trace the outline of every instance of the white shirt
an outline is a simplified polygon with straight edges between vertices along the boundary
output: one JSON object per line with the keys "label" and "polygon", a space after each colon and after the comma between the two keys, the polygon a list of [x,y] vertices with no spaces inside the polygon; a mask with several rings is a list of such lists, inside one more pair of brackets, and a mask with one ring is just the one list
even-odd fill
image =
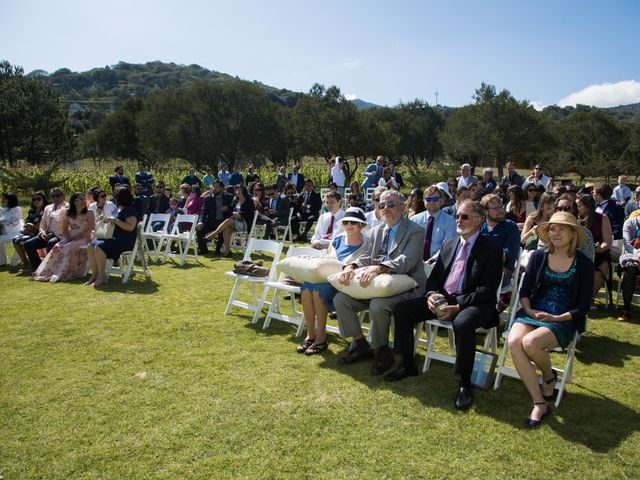
{"label": "white shirt", "polygon": [[341,168],[336,164],[331,170],[331,173],[333,182],[337,184],[337,186],[343,188],[345,185],[345,177],[343,169]]}
{"label": "white shirt", "polygon": [[373,228],[383,222],[382,218],[378,218],[377,219],[375,210],[365,213],[365,217],[367,224],[370,228]]}
{"label": "white shirt", "polygon": [[333,215],[334,217],[333,229],[331,235],[327,237],[327,231],[331,222],[331,218],[332,214],[329,212],[320,215],[317,222],[314,233],[311,239],[311,244],[321,244],[324,248],[328,248],[329,245],[334,237],[338,235],[343,231],[338,221],[344,217],[344,211],[340,209]]}
{"label": "white shirt", "polygon": [[394,177],[390,177],[390,179],[389,180],[385,180],[384,177],[380,179],[378,183],[378,186],[383,187],[387,187],[387,182],[391,180],[391,184],[394,189],[397,189],[398,187],[397,183]]}
{"label": "white shirt", "polygon": [[[117,205],[110,201],[106,201],[103,207],[102,215],[105,217],[116,217],[118,213]],[[92,202],[87,209],[93,212],[97,221],[99,215],[98,212],[97,202]]]}

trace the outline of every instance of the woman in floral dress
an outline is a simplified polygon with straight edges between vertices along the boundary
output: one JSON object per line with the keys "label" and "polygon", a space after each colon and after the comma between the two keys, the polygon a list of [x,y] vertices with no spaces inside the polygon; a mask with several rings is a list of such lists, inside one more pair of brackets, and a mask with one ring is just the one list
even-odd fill
{"label": "woman in floral dress", "polygon": [[87,259],[87,246],[91,239],[91,234],[95,227],[95,218],[93,212],[87,210],[84,194],[77,192],[71,196],[68,209],[63,224],[64,237],[51,250],[33,275],[33,279],[37,281],[47,281],[52,282],[67,281],[82,277],[86,271]]}

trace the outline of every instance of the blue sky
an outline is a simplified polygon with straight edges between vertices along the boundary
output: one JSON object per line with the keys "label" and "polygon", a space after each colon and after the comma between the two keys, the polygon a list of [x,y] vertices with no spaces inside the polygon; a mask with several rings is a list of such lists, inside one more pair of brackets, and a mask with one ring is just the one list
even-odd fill
{"label": "blue sky", "polygon": [[42,69],[52,72],[64,66],[78,72],[123,61],[137,64],[155,60],[196,65],[294,91],[307,91],[314,82],[338,86],[344,94],[384,105],[420,98],[434,104],[437,90],[439,103],[458,107],[469,102],[482,81],[510,90],[519,99],[526,99],[539,105],[582,103],[604,105],[640,102],[640,0],[580,1],[569,0],[387,1],[306,1],[262,0],[213,1],[115,0],[0,0],[0,57],[26,70]]}

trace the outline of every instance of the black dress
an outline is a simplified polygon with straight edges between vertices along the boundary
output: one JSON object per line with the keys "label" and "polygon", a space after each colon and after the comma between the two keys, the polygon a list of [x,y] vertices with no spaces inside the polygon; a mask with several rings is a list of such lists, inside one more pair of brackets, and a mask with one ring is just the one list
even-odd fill
{"label": "black dress", "polygon": [[[132,250],[134,246],[137,234],[137,228],[135,228],[129,233],[115,224],[114,234],[112,238],[108,239],[94,239],[91,244],[102,249],[108,259],[117,260],[123,252]],[[124,223],[128,217],[137,217],[137,212],[135,208],[131,206],[127,206],[119,212],[116,218]]]}

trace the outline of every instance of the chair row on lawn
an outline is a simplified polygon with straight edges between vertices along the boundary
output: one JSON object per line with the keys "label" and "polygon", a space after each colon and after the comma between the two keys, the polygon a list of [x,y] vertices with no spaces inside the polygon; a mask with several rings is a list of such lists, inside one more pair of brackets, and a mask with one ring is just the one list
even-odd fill
{"label": "chair row on lawn", "polygon": [[[262,329],[268,329],[272,320],[280,320],[296,326],[296,336],[300,336],[304,331],[305,325],[303,315],[296,301],[296,294],[300,294],[300,287],[286,283],[283,274],[277,275],[277,264],[281,258],[284,246],[283,242],[250,238],[244,256],[243,261],[252,261],[252,257],[266,254],[273,257],[268,276],[264,277],[256,277],[228,271],[224,274],[234,280],[232,290],[225,311],[225,315],[230,314],[234,306],[253,312],[252,323],[257,324],[263,314],[263,308],[267,308]],[[430,320],[416,325],[415,350],[420,343],[426,347],[423,372],[428,372],[432,359],[455,364],[455,335],[450,321]],[[494,381],[493,388],[498,388],[503,376],[519,378],[517,371],[505,365],[508,352],[508,332],[520,304],[516,288],[520,283],[519,268],[516,268],[510,283],[510,287],[513,292],[510,304],[507,310],[501,314],[501,325],[507,327],[502,334],[503,344]],[[565,350],[566,356],[563,369],[554,369],[558,374],[556,406],[560,403],[567,383],[572,381],[575,347],[580,338],[577,333]],[[490,329],[478,329],[477,333],[485,336],[483,350],[498,355],[498,326]],[[322,256],[324,252],[308,247],[289,246],[286,257],[303,255]],[[436,352],[436,340],[441,329],[448,331],[449,353]],[[251,301],[242,301],[238,299],[242,284],[249,284],[251,291]],[[288,294],[291,302],[291,313],[282,312],[281,294]],[[327,324],[327,330],[334,333],[339,333],[338,327]],[[360,315],[361,322],[365,320],[366,311]],[[497,301],[501,291],[500,287],[497,294]],[[421,338],[424,331],[425,338]],[[260,286],[261,292],[257,293]]]}

